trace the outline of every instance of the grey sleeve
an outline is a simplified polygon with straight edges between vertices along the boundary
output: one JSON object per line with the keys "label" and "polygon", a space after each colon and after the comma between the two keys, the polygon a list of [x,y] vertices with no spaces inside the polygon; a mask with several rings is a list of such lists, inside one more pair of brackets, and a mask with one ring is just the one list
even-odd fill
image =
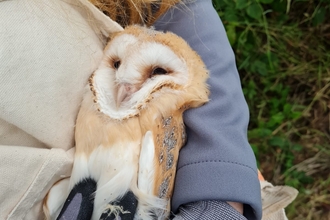
{"label": "grey sleeve", "polygon": [[231,201],[244,203],[244,215],[249,219],[261,219],[261,198],[255,157],[247,139],[247,128],[249,120],[249,111],[243,95],[239,77],[235,61],[235,57],[227,38],[225,30],[210,0],[198,0],[190,3],[176,5],[154,23],[156,30],[171,31],[183,37],[200,55],[210,71],[210,77],[208,81],[211,91],[210,102],[202,107],[187,111],[184,116],[185,123],[187,127],[188,141],[186,146],[181,150],[179,159],[174,194],[172,200],[172,209],[175,213],[181,205],[197,201],[208,200]]}
{"label": "grey sleeve", "polygon": [[179,207],[179,213],[172,219],[175,220],[228,220],[226,219],[235,220],[248,220],[243,216],[236,210],[228,204],[229,203],[213,200],[209,200],[211,201],[201,201],[187,204]]}

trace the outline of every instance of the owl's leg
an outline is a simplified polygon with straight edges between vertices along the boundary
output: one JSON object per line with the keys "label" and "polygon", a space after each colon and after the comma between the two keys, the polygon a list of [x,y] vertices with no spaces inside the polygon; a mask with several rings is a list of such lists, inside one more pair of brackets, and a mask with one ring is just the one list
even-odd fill
{"label": "owl's leg", "polygon": [[[110,148],[101,147],[97,149],[91,154],[89,164],[90,164],[89,168],[90,172],[97,180],[97,189],[95,193],[94,210],[92,217],[93,220],[99,220],[101,216],[104,218],[108,216],[110,220],[114,215],[118,219],[122,217],[129,219],[129,216],[135,216],[128,213],[135,213],[137,201],[134,196],[135,192],[132,186],[136,185],[137,171],[138,147],[138,143],[134,142],[129,142],[127,143],[121,143]],[[124,149],[136,148],[136,153],[134,154],[130,151]],[[121,147],[125,145],[125,148]],[[102,213],[108,213],[105,215]]]}
{"label": "owl's leg", "polygon": [[90,220],[93,212],[94,200],[94,193],[96,190],[97,184],[94,180],[90,178],[86,178],[81,181],[74,186],[66,200],[60,213],[56,220],[63,220],[67,219],[76,220]]}
{"label": "owl's leg", "polygon": [[150,219],[165,219],[167,203],[167,201],[163,199],[157,197],[154,193],[155,182],[157,177],[155,167],[155,145],[152,132],[151,131],[147,131],[142,141],[139,162],[138,183],[138,187],[139,191],[138,196],[139,203],[135,217],[135,219],[149,220]]}
{"label": "owl's leg", "polygon": [[155,170],[154,164],[155,150],[155,146],[152,133],[151,131],[147,131],[143,139],[141,147],[139,162],[138,183],[138,187],[143,193],[152,194],[152,193],[154,186],[154,177]]}

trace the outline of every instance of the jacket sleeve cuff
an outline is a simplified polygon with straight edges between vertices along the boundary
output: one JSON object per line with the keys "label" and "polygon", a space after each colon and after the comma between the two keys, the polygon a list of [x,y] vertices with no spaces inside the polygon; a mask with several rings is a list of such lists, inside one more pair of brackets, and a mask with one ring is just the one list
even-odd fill
{"label": "jacket sleeve cuff", "polygon": [[[249,219],[259,219],[259,215],[258,211],[260,206],[259,202],[260,192],[259,183],[257,178],[255,178],[255,170],[243,164],[235,163],[229,161],[215,160],[210,160],[208,161],[203,161],[186,165],[178,169],[176,177],[180,184],[177,184],[174,190],[172,201],[172,210],[176,211],[180,209],[179,207],[192,202],[196,202],[196,197],[199,201],[216,200],[231,201],[236,198],[234,202],[237,202],[250,205],[244,205],[244,216]],[[216,171],[211,173],[210,170]],[[235,176],[231,174],[235,172]]]}
{"label": "jacket sleeve cuff", "polygon": [[205,220],[214,219],[212,220],[221,219],[223,220],[228,219],[243,220],[247,220],[247,219],[231,206],[228,203],[220,201],[212,200],[208,200],[210,201],[202,201],[190,203],[179,208],[179,213],[175,216],[173,220]]}

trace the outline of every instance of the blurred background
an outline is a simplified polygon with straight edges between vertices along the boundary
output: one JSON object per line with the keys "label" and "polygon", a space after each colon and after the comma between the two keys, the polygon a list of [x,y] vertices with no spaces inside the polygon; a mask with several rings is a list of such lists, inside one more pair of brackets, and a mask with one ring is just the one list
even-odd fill
{"label": "blurred background", "polygon": [[299,220],[304,219],[330,219],[330,74],[330,0],[213,0],[214,5],[225,26],[228,37],[236,55],[237,63],[241,78],[243,90],[250,109],[251,118],[249,128],[249,139],[257,158],[259,168],[267,180],[277,185],[283,184],[293,186],[300,192],[297,198],[286,210],[289,219]]}

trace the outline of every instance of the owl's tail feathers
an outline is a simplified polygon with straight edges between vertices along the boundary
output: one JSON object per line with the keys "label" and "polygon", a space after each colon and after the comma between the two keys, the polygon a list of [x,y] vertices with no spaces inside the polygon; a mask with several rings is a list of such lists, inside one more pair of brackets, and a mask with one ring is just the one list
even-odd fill
{"label": "owl's tail feathers", "polygon": [[57,220],[62,220],[66,219],[75,220],[90,220],[93,212],[94,202],[94,192],[96,191],[97,185],[96,181],[90,178],[86,178],[81,181],[74,186],[69,195],[65,201],[60,213],[57,218]]}

